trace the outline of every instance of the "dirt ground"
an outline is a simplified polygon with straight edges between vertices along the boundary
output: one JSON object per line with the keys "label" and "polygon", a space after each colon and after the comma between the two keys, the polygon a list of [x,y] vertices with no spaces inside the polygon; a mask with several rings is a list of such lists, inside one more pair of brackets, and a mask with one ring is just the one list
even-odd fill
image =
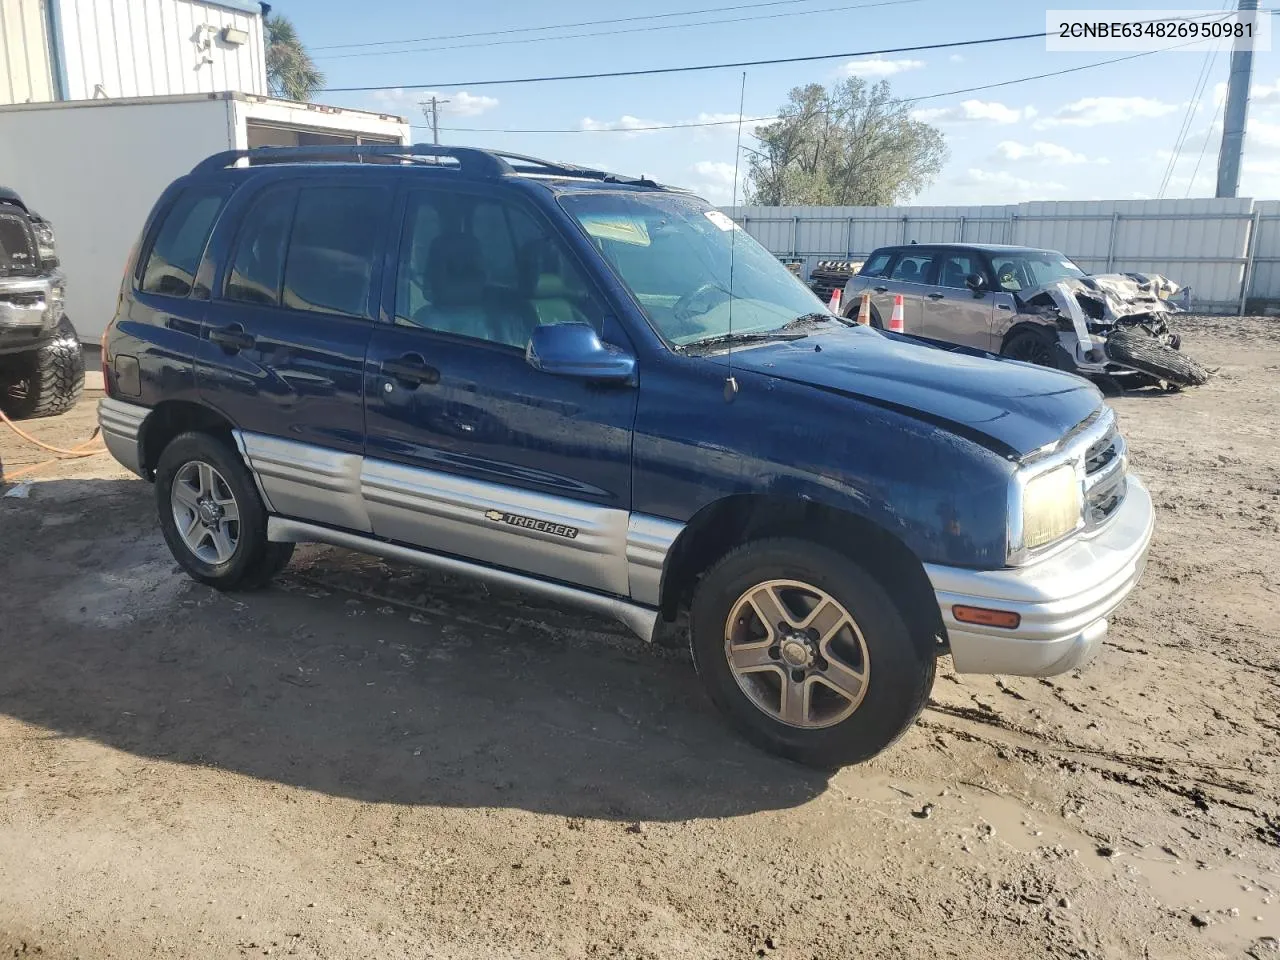
{"label": "dirt ground", "polygon": [[[944,661],[929,708],[900,744],[873,762],[826,777],[762,755],[734,738],[704,700],[685,654],[642,645],[614,624],[469,583],[328,548],[303,548],[273,590],[224,597],[179,575],[157,532],[151,488],[100,457],[40,474],[27,499],[0,499],[0,955],[46,959],[289,956],[313,958],[885,958],[1280,958],[1280,320],[1186,320],[1184,349],[1220,371],[1207,387],[1175,395],[1129,395],[1112,400],[1160,513],[1146,580],[1116,618],[1104,654],[1088,669],[1050,680],[956,677]],[[91,401],[61,419],[27,425],[43,438],[66,445],[87,438],[95,418]],[[0,427],[0,454],[10,472],[39,458]]]}

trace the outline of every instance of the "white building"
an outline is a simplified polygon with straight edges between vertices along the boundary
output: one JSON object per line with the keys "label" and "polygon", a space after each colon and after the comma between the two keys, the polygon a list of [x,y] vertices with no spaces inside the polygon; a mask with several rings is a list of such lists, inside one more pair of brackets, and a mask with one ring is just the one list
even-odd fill
{"label": "white building", "polygon": [[263,4],[247,0],[0,0],[0,104],[178,95],[227,91],[267,95],[263,24]]}
{"label": "white building", "polygon": [[0,184],[14,189],[55,227],[60,257],[68,279],[67,313],[85,342],[96,341],[113,314],[124,263],[153,203],[167,185],[213,152],[254,147],[409,142],[410,126],[400,117],[268,97],[263,19],[270,5],[246,0],[0,0]]}

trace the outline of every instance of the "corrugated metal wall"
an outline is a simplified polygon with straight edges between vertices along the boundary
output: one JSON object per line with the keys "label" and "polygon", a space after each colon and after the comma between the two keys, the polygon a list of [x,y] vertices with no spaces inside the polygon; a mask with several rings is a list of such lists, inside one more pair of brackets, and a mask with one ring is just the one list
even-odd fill
{"label": "corrugated metal wall", "polygon": [[[224,5],[193,0],[50,0],[57,4],[68,99],[118,98],[232,91],[265,95],[267,91],[262,17],[238,8],[241,4]],[[248,41],[239,45],[224,44],[218,33],[227,26],[248,32]]]}
{"label": "corrugated metal wall", "polygon": [[1006,243],[1062,250],[1091,272],[1158,272],[1192,289],[1193,303],[1200,309],[1231,313],[1240,310],[1246,274],[1252,299],[1280,300],[1280,202],[1256,202],[1246,199],[1128,201],[1060,201],[988,206],[882,207],[739,207],[730,212],[769,250],[778,255],[805,258],[807,271],[820,259],[861,259],[878,246],[912,242],[973,242]]}
{"label": "corrugated metal wall", "polygon": [[48,40],[46,0],[0,0],[0,104],[44,102],[54,99],[54,81]]}

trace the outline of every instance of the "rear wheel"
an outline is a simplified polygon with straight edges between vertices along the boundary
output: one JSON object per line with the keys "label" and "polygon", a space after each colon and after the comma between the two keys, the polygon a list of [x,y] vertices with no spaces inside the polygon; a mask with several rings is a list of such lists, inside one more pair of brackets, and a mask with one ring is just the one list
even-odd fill
{"label": "rear wheel", "polygon": [[1056,336],[1045,330],[1027,327],[1016,332],[1006,340],[1001,350],[1001,355],[1011,359],[1048,367],[1057,367],[1055,360]]}
{"label": "rear wheel", "polygon": [[32,352],[9,358],[0,377],[0,406],[13,419],[30,419],[60,415],[73,408],[83,393],[85,370],[82,348],[73,324],[65,317],[59,323],[55,337]]}
{"label": "rear wheel", "polygon": [[202,432],[187,432],[173,439],[161,454],[156,471],[155,493],[162,533],[176,560],[192,578],[219,589],[251,589],[265,585],[289,562],[294,545],[269,542],[266,535],[267,513],[248,470],[236,452],[216,437]]}
{"label": "rear wheel", "polygon": [[703,577],[694,599],[690,632],[694,663],[712,701],[743,734],[762,748],[808,765],[830,768],[866,760],[888,747],[914,723],[932,687],[936,661],[933,638],[913,636],[902,613],[881,586],[857,564],[833,550],[798,539],[772,539],[746,544],[723,558]]}

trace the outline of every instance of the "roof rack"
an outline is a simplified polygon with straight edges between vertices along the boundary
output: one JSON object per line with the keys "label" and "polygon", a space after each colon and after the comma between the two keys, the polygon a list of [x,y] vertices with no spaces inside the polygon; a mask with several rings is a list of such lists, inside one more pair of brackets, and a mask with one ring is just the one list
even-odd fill
{"label": "roof rack", "polygon": [[398,144],[366,144],[346,146],[329,146],[265,147],[224,151],[208,157],[193,168],[193,173],[204,173],[229,167],[245,158],[252,165],[287,163],[396,163],[431,160],[433,166],[441,166],[439,159],[453,160],[464,174],[480,177],[498,177],[512,173],[511,167],[494,155],[482,150],[462,147],[447,147],[429,144],[402,145]]}
{"label": "roof rack", "polygon": [[290,163],[394,163],[416,162],[442,167],[440,160],[452,160],[463,175],[479,178],[494,178],[523,173],[599,180],[603,182],[653,187],[661,186],[648,178],[633,178],[605,171],[554,162],[510,152],[428,144],[368,144],[345,146],[265,147],[224,151],[208,157],[193,168],[193,175],[231,167],[244,159],[251,165]]}

